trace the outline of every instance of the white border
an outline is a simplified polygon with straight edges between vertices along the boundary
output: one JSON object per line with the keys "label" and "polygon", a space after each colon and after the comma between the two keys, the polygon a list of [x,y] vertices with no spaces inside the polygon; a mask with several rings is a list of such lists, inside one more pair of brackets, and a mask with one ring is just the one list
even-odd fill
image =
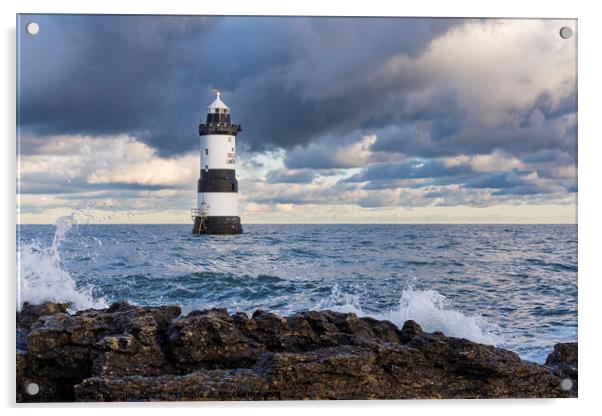
{"label": "white border", "polygon": [[370,410],[385,414],[411,413],[422,414],[504,414],[528,411],[556,415],[579,414],[595,408],[600,382],[600,355],[597,351],[602,347],[599,326],[601,282],[598,238],[601,194],[599,180],[602,176],[599,167],[601,135],[598,96],[601,92],[599,77],[602,72],[599,41],[602,37],[602,17],[595,9],[595,2],[582,2],[549,0],[545,2],[527,2],[523,0],[498,0],[494,2],[474,2],[469,0],[398,2],[375,0],[364,2],[304,0],[295,2],[275,1],[246,1],[242,0],[191,2],[171,0],[91,0],[79,2],[64,0],[22,0],[1,2],[3,32],[2,99],[3,153],[3,178],[2,182],[4,231],[0,250],[5,268],[2,276],[4,301],[2,356],[4,360],[2,375],[2,404],[12,408],[9,412],[30,414],[40,406],[14,407],[14,330],[15,292],[13,276],[15,272],[15,207],[13,203],[15,192],[15,13],[108,13],[131,14],[206,14],[271,15],[345,15],[350,16],[373,15],[481,17],[551,17],[579,19],[579,175],[578,213],[579,217],[579,323],[580,361],[579,400],[416,401],[342,402],[207,403],[106,404],[50,405],[39,409],[48,414],[97,414],[130,412],[135,409],[150,414],[163,414],[167,411],[189,414],[208,412],[212,414],[228,414],[237,413],[269,415],[320,413],[333,413],[341,409],[347,415],[363,415]]}

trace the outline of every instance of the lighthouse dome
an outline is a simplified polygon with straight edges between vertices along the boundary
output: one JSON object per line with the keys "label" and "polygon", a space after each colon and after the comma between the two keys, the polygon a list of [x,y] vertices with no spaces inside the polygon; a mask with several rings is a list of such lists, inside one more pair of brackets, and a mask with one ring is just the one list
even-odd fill
{"label": "lighthouse dome", "polygon": [[211,113],[220,113],[229,112],[230,110],[228,106],[220,99],[220,92],[216,90],[216,98],[208,107],[208,112]]}
{"label": "lighthouse dome", "polygon": [[201,135],[218,134],[232,135],[234,136],[242,130],[239,124],[233,124],[231,121],[231,116],[229,107],[220,100],[220,92],[216,90],[216,99],[207,107],[206,122],[199,125],[199,132]]}

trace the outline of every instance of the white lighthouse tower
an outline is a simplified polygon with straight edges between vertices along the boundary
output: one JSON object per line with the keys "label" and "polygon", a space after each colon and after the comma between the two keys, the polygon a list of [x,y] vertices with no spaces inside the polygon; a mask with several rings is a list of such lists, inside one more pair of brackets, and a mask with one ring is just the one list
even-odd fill
{"label": "white lighthouse tower", "polygon": [[197,208],[192,210],[192,217],[194,222],[193,233],[198,234],[238,234],[243,232],[238,211],[238,183],[235,170],[236,165],[235,141],[237,133],[241,131],[240,125],[231,123],[230,110],[220,99],[220,92],[216,91],[216,98],[208,107],[206,122],[199,125],[200,143],[200,178],[198,182]]}

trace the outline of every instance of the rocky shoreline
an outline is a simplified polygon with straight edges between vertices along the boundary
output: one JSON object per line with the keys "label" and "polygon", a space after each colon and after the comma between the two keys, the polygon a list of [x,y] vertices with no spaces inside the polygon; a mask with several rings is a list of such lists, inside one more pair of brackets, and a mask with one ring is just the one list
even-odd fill
{"label": "rocky shoreline", "polygon": [[224,309],[193,311],[183,317],[178,306],[141,307],[122,302],[100,310],[92,309],[69,313],[67,304],[47,303],[40,305],[25,304],[17,316],[17,402],[208,400],[384,399],[511,398],[577,397],[577,343],[557,344],[544,365],[523,361],[511,351],[446,336],[441,332],[425,333],[415,321],[406,321],[401,329],[390,322],[330,311],[308,311],[285,318],[259,309],[250,317],[242,313],[230,314]]}

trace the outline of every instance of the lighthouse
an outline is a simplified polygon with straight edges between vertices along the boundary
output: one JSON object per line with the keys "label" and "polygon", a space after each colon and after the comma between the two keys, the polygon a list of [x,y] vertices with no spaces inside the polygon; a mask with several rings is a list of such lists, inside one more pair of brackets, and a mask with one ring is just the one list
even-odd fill
{"label": "lighthouse", "polygon": [[199,125],[200,145],[200,177],[198,181],[197,196],[197,208],[192,210],[192,218],[194,223],[192,232],[196,234],[237,234],[242,233],[242,226],[238,211],[238,182],[236,178],[236,161],[235,142],[237,133],[241,131],[241,125],[231,123],[230,109],[220,98],[220,92],[216,91],[216,98],[207,109],[206,122]]}

